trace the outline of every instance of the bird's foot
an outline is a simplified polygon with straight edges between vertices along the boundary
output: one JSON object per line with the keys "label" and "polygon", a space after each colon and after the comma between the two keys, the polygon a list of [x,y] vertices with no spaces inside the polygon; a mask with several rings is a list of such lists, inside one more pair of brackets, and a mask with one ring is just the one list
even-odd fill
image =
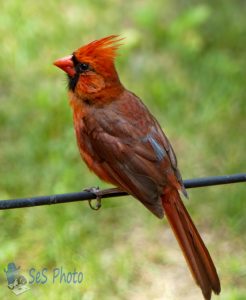
{"label": "bird's foot", "polygon": [[88,202],[91,209],[95,210],[99,210],[101,207],[101,199],[102,195],[100,190],[99,187],[90,187],[92,188],[88,188],[84,189],[84,191],[89,192],[95,195],[96,197],[96,202],[95,206],[93,205],[92,204],[92,199],[89,199]]}
{"label": "bird's foot", "polygon": [[88,200],[90,208],[94,210],[99,210],[102,205],[101,203],[101,199],[104,197],[111,197],[115,195],[125,193],[119,188],[112,188],[101,190],[100,191],[99,187],[91,187],[93,188],[88,188],[84,189],[84,191],[89,192],[95,195],[96,197],[96,206],[92,205],[92,199]]}

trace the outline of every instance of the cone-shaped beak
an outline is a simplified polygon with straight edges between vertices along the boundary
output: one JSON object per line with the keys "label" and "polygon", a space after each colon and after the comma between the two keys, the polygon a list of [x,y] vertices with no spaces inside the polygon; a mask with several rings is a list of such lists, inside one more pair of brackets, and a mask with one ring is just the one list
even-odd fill
{"label": "cone-shaped beak", "polygon": [[71,55],[64,57],[55,61],[53,64],[61,69],[65,72],[70,76],[73,77],[75,74],[74,64],[72,60],[72,55]]}

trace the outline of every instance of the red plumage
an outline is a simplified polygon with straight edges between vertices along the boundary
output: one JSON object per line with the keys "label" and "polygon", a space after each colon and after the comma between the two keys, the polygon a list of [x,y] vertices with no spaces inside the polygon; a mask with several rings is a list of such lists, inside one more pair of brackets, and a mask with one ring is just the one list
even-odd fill
{"label": "red plumage", "polygon": [[211,299],[211,292],[220,293],[220,282],[214,265],[211,258],[180,197],[179,191],[186,193],[178,167],[175,154],[169,141],[156,120],[137,96],[124,88],[120,81],[114,65],[114,60],[121,40],[118,36],[113,35],[93,42],[76,50],[71,56],[57,60],[54,64],[64,70],[68,75],[69,94],[70,104],[73,110],[74,124],[78,146],[82,157],[90,169],[98,175],[101,179],[111,183],[132,195],[145,205],[150,211],[160,218],[165,214],[173,230],[183,252],[194,279],[201,289],[205,299]]}

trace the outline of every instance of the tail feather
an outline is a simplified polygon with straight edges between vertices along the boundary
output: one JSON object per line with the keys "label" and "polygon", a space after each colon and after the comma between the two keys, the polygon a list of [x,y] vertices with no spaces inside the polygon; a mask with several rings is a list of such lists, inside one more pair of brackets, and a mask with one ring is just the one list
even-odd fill
{"label": "tail feather", "polygon": [[182,250],[185,258],[195,281],[201,289],[205,299],[210,300],[212,291],[216,294],[220,294],[220,281],[215,267],[209,253],[189,215],[183,203],[177,190],[172,190],[162,196],[162,202],[165,213]]}

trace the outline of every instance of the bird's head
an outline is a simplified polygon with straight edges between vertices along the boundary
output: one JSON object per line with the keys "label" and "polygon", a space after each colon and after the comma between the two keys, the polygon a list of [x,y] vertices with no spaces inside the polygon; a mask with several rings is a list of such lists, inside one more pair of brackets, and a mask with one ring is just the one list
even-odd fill
{"label": "bird's head", "polygon": [[119,42],[123,39],[116,35],[112,35],[92,42],[77,49],[72,55],[59,59],[54,62],[54,65],[60,68],[67,73],[68,79],[68,89],[79,97],[85,97],[92,96],[101,92],[106,89],[110,89],[121,85],[114,65],[114,59],[115,59],[117,50],[121,44]]}

